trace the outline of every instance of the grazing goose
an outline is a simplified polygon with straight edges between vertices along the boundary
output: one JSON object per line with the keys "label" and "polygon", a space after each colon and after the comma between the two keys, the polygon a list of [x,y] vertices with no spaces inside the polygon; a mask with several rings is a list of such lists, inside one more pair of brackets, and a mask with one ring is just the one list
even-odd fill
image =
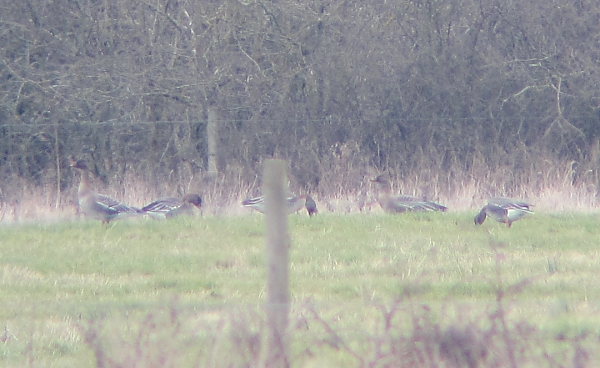
{"label": "grazing goose", "polygon": [[475,217],[474,221],[476,225],[481,225],[485,220],[488,215],[499,222],[504,223],[509,227],[511,227],[512,223],[520,219],[529,214],[534,213],[531,209],[532,205],[524,201],[507,198],[492,198],[488,202]]}
{"label": "grazing goose", "polygon": [[[306,208],[308,214],[311,218],[314,215],[318,214],[318,211],[316,203],[313,198],[307,195],[301,195],[299,196],[291,196],[287,198],[287,205],[288,213],[294,213],[302,209],[302,208]],[[252,208],[264,214],[265,210],[264,196],[260,196],[253,198],[247,199],[242,202],[243,206]]]}
{"label": "grazing goose", "polygon": [[105,195],[95,193],[91,188],[91,176],[89,168],[86,161],[71,159],[70,166],[80,171],[81,176],[78,191],[78,202],[80,210],[86,215],[100,220],[104,223],[109,223],[111,220],[135,215],[141,213],[141,210],[124,204]]}
{"label": "grazing goose", "polygon": [[439,211],[443,212],[447,211],[447,207],[432,201],[423,200],[416,197],[406,195],[394,197],[391,193],[391,185],[386,175],[380,175],[370,181],[377,183],[378,191],[378,195],[377,200],[384,211],[390,213],[418,212],[423,211]]}
{"label": "grazing goose", "polygon": [[188,194],[181,198],[165,198],[157,200],[143,207],[141,210],[145,213],[154,218],[162,219],[174,217],[180,215],[192,215],[194,207],[201,209],[202,203],[202,199],[200,195],[196,194]]}

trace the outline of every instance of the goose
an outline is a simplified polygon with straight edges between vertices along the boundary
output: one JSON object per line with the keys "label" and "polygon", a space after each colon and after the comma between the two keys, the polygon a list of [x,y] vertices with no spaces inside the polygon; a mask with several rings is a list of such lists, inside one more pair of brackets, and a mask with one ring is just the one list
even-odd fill
{"label": "goose", "polygon": [[160,219],[169,218],[181,215],[189,215],[193,214],[193,208],[201,208],[202,204],[202,199],[200,195],[190,193],[181,198],[163,198],[155,201],[143,207],[141,211],[154,218]]}
{"label": "goose", "polygon": [[532,204],[519,200],[508,198],[501,197],[488,200],[488,202],[475,217],[474,221],[476,225],[481,225],[488,216],[499,222],[504,223],[509,227],[511,227],[512,223],[524,217],[529,214],[533,214],[533,211],[531,210]]}
{"label": "goose", "polygon": [[98,219],[107,224],[112,220],[139,214],[142,213],[140,209],[126,205],[106,195],[96,193],[92,190],[90,170],[85,160],[76,160],[71,157],[70,164],[71,167],[78,170],[81,176],[78,191],[78,202],[80,210],[87,216]]}
{"label": "goose", "polygon": [[[301,195],[299,196],[289,196],[287,199],[287,205],[288,213],[294,213],[302,209],[302,208],[306,208],[309,217],[318,214],[318,211],[316,203],[313,198],[308,195]],[[241,202],[243,206],[252,208],[256,210],[261,213],[265,213],[265,207],[264,196],[260,196],[258,197],[250,198]]]}
{"label": "goose", "polygon": [[398,196],[393,196],[391,193],[391,185],[389,180],[385,174],[381,174],[370,181],[376,183],[379,190],[377,200],[380,205],[385,212],[390,213],[418,212],[423,211],[439,211],[443,212],[447,211],[447,207],[433,201],[429,201],[406,195]]}

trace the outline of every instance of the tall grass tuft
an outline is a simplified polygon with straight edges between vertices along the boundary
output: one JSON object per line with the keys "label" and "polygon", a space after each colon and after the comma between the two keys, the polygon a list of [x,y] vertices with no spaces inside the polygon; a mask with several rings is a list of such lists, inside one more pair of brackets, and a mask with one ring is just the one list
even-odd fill
{"label": "tall grass tuft", "polygon": [[[418,166],[411,170],[399,167],[385,170],[391,174],[395,191],[399,194],[413,195],[439,201],[455,211],[471,211],[482,206],[489,197],[504,196],[526,199],[535,204],[537,210],[552,212],[581,211],[590,212],[599,207],[600,179],[599,169],[571,161],[558,161],[530,155],[520,159],[512,158],[510,162],[493,170],[475,153],[469,164],[457,162],[447,169],[440,168],[439,163],[423,158]],[[247,197],[259,195],[261,182],[259,176],[248,176],[248,170],[232,166],[214,178],[187,169],[185,176],[179,174],[159,180],[130,170],[121,177],[96,181],[96,190],[135,206],[142,206],[160,197],[179,196],[194,192],[199,193],[204,197],[205,213],[216,215],[240,215],[249,212],[240,206],[241,200]],[[311,194],[326,212],[350,213],[369,212],[377,209],[374,189],[368,181],[381,171],[368,164],[350,143],[332,149],[332,160],[318,169],[323,174],[318,184],[300,185],[301,179],[291,174],[290,187],[293,192]],[[0,221],[7,222],[39,220],[50,221],[57,218],[70,218],[76,215],[76,189],[78,177],[66,169],[64,183],[68,183],[59,194],[53,182],[34,185],[15,179],[6,181],[0,193]]]}

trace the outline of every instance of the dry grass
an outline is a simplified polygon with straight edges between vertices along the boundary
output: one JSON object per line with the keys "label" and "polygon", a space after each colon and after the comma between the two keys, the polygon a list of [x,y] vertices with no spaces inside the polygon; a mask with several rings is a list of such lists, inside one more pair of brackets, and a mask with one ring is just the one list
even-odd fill
{"label": "dry grass", "polygon": [[[589,169],[582,173],[575,169],[575,162],[553,162],[540,159],[517,173],[508,167],[491,172],[485,171],[483,164],[468,171],[454,170],[450,172],[432,169],[424,169],[410,175],[402,175],[400,170],[391,170],[394,188],[397,193],[427,197],[444,203],[453,211],[473,211],[482,206],[488,197],[505,196],[526,199],[535,204],[537,210],[547,212],[594,212],[600,205],[598,184],[600,180],[595,170]],[[205,205],[203,210],[206,214],[223,215],[241,215],[249,212],[239,205],[244,198],[261,194],[260,178],[246,178],[241,175],[242,170],[233,168],[213,179],[193,174],[185,178],[171,178],[151,184],[132,174],[128,174],[116,183],[103,186],[100,180],[96,181],[98,191],[135,206],[141,206],[155,199],[168,196],[181,196],[186,193],[195,192],[202,194]],[[7,181],[2,189],[0,200],[0,222],[39,221],[49,221],[72,218],[77,215],[76,196],[76,185],[78,178],[68,171],[72,185],[58,193],[54,184],[50,183],[41,187],[35,187],[19,180]],[[380,172],[363,163],[359,165],[349,160],[341,160],[328,169],[319,187],[307,190],[299,187],[291,177],[291,189],[296,192],[310,192],[320,205],[320,210],[325,212],[350,213],[378,211],[374,189],[368,180]]]}

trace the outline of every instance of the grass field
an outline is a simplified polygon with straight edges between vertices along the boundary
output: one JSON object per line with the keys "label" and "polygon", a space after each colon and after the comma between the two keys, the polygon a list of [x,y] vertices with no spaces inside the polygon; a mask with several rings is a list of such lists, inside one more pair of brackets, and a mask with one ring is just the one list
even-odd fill
{"label": "grass field", "polygon": [[[293,366],[306,367],[505,367],[600,366],[600,282],[600,217],[596,214],[535,215],[515,223],[511,229],[490,220],[476,228],[471,213],[393,215],[323,214],[311,219],[300,215],[290,215],[292,312],[291,319]],[[255,367],[261,352],[261,336],[265,327],[263,308],[265,297],[264,223],[261,215],[241,216],[180,218],[169,221],[122,221],[106,227],[94,221],[73,221],[49,224],[12,224],[0,226],[1,307],[0,312],[0,367]]]}

